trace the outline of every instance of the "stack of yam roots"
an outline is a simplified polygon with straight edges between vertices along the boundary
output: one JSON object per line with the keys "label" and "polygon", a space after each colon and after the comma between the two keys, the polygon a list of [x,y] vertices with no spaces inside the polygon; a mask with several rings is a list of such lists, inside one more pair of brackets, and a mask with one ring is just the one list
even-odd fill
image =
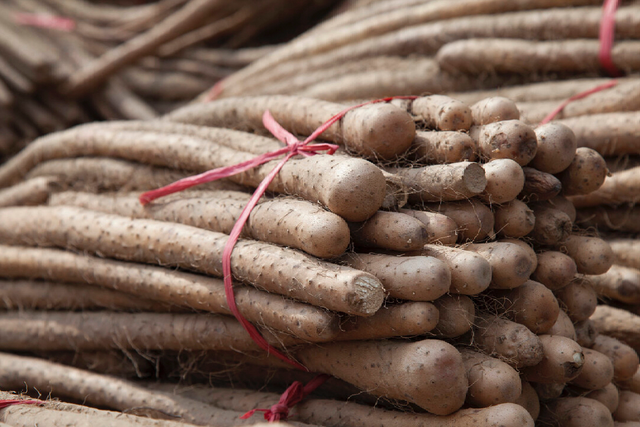
{"label": "stack of yam roots", "polygon": [[[640,243],[635,239],[640,227],[640,87],[637,38],[640,27],[640,10],[635,2],[621,2],[612,57],[623,78],[605,78],[598,61],[601,3],[589,0],[345,1],[323,22],[284,45],[238,48],[257,34],[284,22],[269,13],[288,1],[264,0],[258,9],[246,2],[164,0],[123,11],[121,6],[58,0],[9,1],[0,8],[73,17],[77,30],[43,40],[34,34],[58,30],[19,26],[0,11],[0,32],[33,41],[33,51],[20,52],[18,38],[0,36],[0,106],[6,114],[0,131],[29,144],[0,165],[0,423],[12,426],[217,426],[262,425],[262,411],[243,418],[247,410],[266,409],[281,426],[371,427],[638,427],[640,423]],[[159,100],[157,94],[137,92],[146,72],[188,74],[207,58],[221,61],[223,71],[183,97]],[[304,140],[337,114],[339,118],[280,167],[281,156],[159,198],[146,192],[216,169],[240,165]],[[82,112],[76,119],[21,134],[15,123],[27,124],[24,106]],[[225,248],[255,189],[271,174],[273,178],[249,215],[226,265]],[[278,404],[286,387],[316,382],[320,373],[330,378],[302,398]],[[599,90],[569,104],[550,120],[545,118],[565,100],[595,88]],[[75,61],[45,63],[56,45]],[[235,49],[198,45],[209,36]],[[35,62],[1,63],[7,52]],[[262,338],[248,332],[234,312],[238,311]],[[224,285],[225,268],[231,268],[232,292]],[[336,3],[325,0],[313,3],[321,11]],[[265,119],[266,110],[291,136]],[[150,114],[124,114],[143,105]]]}

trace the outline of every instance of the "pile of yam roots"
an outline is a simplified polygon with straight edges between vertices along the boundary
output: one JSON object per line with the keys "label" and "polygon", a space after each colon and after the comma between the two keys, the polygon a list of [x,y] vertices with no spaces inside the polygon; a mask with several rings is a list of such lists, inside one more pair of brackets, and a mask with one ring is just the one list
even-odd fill
{"label": "pile of yam roots", "polygon": [[[639,420],[638,380],[637,331],[621,331],[605,318],[618,315],[615,307],[596,307],[599,296],[627,301],[629,280],[616,289],[613,262],[625,263],[621,253],[588,229],[577,229],[574,201],[596,195],[606,188],[607,163],[594,149],[580,146],[572,129],[556,121],[534,128],[521,121],[515,103],[498,96],[469,105],[440,94],[360,106],[348,112],[320,137],[341,146],[334,155],[295,156],[284,165],[249,218],[230,260],[238,309],[271,344],[313,372],[335,377],[290,411],[289,423],[329,426],[533,426],[535,421],[565,426],[611,426],[616,421]],[[222,281],[222,249],[252,190],[273,169],[277,159],[245,172],[141,205],[140,193],[218,167],[233,165],[284,146],[266,132],[261,118],[266,109],[286,129],[303,138],[346,107],[341,104],[290,95],[224,99],[186,106],[158,120],[92,123],[38,138],[0,168],[0,278],[4,310],[0,315],[0,389],[30,391],[127,414],[79,408],[71,404],[14,405],[0,411],[0,420],[14,426],[75,416],[121,423],[224,425],[254,424],[260,419],[239,420],[245,410],[270,407],[290,382],[313,378],[261,350],[230,313]]]}
{"label": "pile of yam roots", "polygon": [[[332,378],[290,410],[286,425],[427,427],[640,426],[640,247],[633,236],[640,231],[640,147],[640,80],[637,76],[640,9],[636,2],[622,2],[617,14],[613,63],[628,75],[611,87],[571,103],[548,124],[536,125],[565,99],[602,84],[597,38],[602,15],[601,0],[410,0],[345,2],[341,12],[283,46],[238,49],[283,21],[271,13],[287,3],[293,15],[311,2],[322,11],[335,2],[264,0],[258,7],[246,1],[166,0],[129,9],[64,0],[12,0],[0,6],[0,153],[9,154],[29,140],[27,147],[0,166],[0,422],[13,426],[104,425],[170,426],[189,425],[235,426],[260,424],[262,413],[240,420],[247,410],[272,407],[293,381],[307,382],[322,372]],[[283,167],[249,217],[230,259],[237,307],[270,344],[309,370],[299,370],[261,349],[231,314],[222,279],[223,248],[250,195],[278,161],[141,205],[140,194],[211,169],[235,165],[285,146],[266,130],[261,119],[266,109],[286,129],[303,140],[332,116],[364,99],[428,93],[442,94],[370,104],[349,111],[317,139],[341,146],[336,153],[293,157]],[[67,16],[77,24],[71,33],[17,24],[15,13]],[[200,93],[211,102],[176,107]],[[43,400],[1,408],[7,399]],[[63,128],[98,118],[113,120]]]}

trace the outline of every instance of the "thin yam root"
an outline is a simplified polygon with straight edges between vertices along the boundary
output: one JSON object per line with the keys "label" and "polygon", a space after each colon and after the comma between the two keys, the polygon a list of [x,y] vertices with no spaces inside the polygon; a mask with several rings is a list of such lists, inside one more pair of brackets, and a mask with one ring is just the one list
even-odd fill
{"label": "thin yam root", "polygon": [[[154,266],[104,259],[57,249],[3,246],[0,249],[3,255],[0,259],[0,277],[19,279],[39,279],[83,285],[99,286],[175,307],[223,314],[231,314],[227,304],[223,280]],[[239,311],[251,322],[288,333],[299,338],[311,341],[331,340],[338,333],[338,321],[336,315],[320,308],[290,300],[281,296],[234,283],[234,294]]]}
{"label": "thin yam root", "polygon": [[[6,351],[29,351],[35,348],[45,351],[89,351],[113,349],[180,350],[214,350],[259,351],[259,347],[236,319],[230,316],[207,314],[128,313],[103,312],[54,312],[21,311],[0,313],[0,318],[6,327],[0,333],[2,337],[0,348]],[[270,344],[278,347],[291,346],[304,342],[283,334],[276,335],[264,329],[262,333]]]}
{"label": "thin yam root", "polygon": [[59,181],[56,177],[48,176],[42,176],[29,179],[6,189],[0,190],[0,207],[15,206],[25,206],[44,204],[52,193],[60,189],[60,185]]}
{"label": "thin yam root", "polygon": [[[364,425],[382,424],[386,427],[452,427],[494,427],[499,425],[505,427],[533,427],[533,421],[524,408],[510,403],[499,404],[485,408],[461,409],[450,415],[440,416],[424,413],[394,411],[381,408],[362,405],[350,401],[340,402],[334,400],[307,398],[290,410],[291,418],[305,422],[331,427],[360,427]],[[278,400],[279,394],[247,390],[214,388],[195,385],[190,387],[171,386],[171,391],[175,394],[204,402],[228,410],[242,411],[249,407],[269,407]]]}
{"label": "thin yam root", "polygon": [[[13,244],[44,245],[72,248],[124,260],[185,268],[220,277],[222,273],[222,252],[229,236],[223,234],[199,229],[193,227],[150,220],[136,220],[70,207],[47,207],[21,208],[0,209],[0,234],[2,241]],[[384,295],[382,285],[374,276],[360,271],[323,262],[297,251],[260,242],[240,240],[235,246],[231,259],[231,270],[236,279],[243,281],[320,306],[355,315],[371,315],[381,306]],[[290,273],[286,273],[285,259],[291,266]]]}
{"label": "thin yam root", "polygon": [[66,310],[70,311],[104,309],[115,311],[171,312],[187,312],[188,308],[176,306],[166,303],[156,302],[109,289],[52,282],[44,282],[24,280],[0,280],[0,307],[7,310]]}
{"label": "thin yam root", "polygon": [[[220,191],[216,192],[193,192],[165,197],[154,203],[144,206],[140,204],[138,194],[124,194],[101,195],[67,192],[58,194],[49,201],[49,206],[75,206],[97,211],[135,218],[142,218],[179,223],[222,233],[229,234],[252,196],[247,193],[232,191]],[[288,198],[263,199],[253,210],[240,236],[300,249],[312,255],[322,258],[332,258],[342,255],[350,242],[349,226],[342,218],[310,202]]]}
{"label": "thin yam root", "polygon": [[[162,416],[175,417],[192,424],[231,426],[238,425],[241,413],[228,410],[222,410],[194,400],[148,390],[124,380],[65,366],[35,358],[1,353],[0,358],[0,383],[4,389],[22,389],[26,383],[29,387],[37,389],[44,393],[51,391],[56,395],[73,398],[100,407],[105,407],[122,411],[139,407],[148,408]],[[250,421],[246,424],[254,423]]]}

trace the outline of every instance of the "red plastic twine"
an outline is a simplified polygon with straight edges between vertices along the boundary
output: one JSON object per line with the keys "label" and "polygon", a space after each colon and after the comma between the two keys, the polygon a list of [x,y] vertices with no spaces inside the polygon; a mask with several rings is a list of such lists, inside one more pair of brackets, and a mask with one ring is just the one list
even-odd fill
{"label": "red plastic twine", "polygon": [[604,0],[602,15],[600,24],[599,37],[600,42],[599,57],[600,64],[609,75],[614,77],[618,77],[622,75],[621,71],[617,68],[612,59],[611,55],[615,34],[615,14],[619,4],[619,0]]}
{"label": "red plastic twine", "polygon": [[[204,183],[231,176],[261,165],[280,156],[285,155],[259,185],[234,226],[224,247],[222,264],[226,299],[232,313],[253,339],[262,349],[297,368],[308,372],[307,368],[288,357],[270,345],[258,331],[240,312],[237,307],[233,290],[231,268],[231,253],[251,212],[277,174],[288,160],[295,155],[312,156],[323,150],[332,155],[338,148],[337,144],[319,144],[307,145],[314,140],[349,111],[365,105],[399,99],[415,99],[415,96],[400,96],[381,99],[364,103],[347,108],[329,119],[302,142],[275,121],[270,112],[266,110],[263,116],[263,124],[277,139],[285,143],[287,147],[258,156],[253,159],[231,166],[214,169],[195,176],[185,178],[161,188],[143,193],[139,199],[143,206],[158,198]],[[314,378],[310,383],[303,387],[301,383],[295,382],[285,391],[279,402],[270,409],[257,409],[249,412],[243,417],[249,417],[256,411],[264,411],[266,420],[275,421],[286,418],[289,409],[331,377],[323,374]]]}
{"label": "red plastic twine", "polygon": [[547,123],[554,119],[556,115],[560,113],[567,105],[576,100],[584,98],[592,94],[612,87],[618,84],[618,80],[613,80],[597,86],[593,88],[574,95],[563,102],[555,109],[544,118],[538,125],[542,125]]}
{"label": "red plastic twine", "polygon": [[8,400],[0,400],[0,409],[3,409],[9,406],[21,404],[34,404],[39,405],[43,403],[43,402],[35,400],[23,400],[12,399]]}
{"label": "red plastic twine", "polygon": [[76,25],[74,20],[60,16],[44,14],[19,13],[15,15],[15,21],[19,24],[29,26],[65,31],[69,32],[74,30]]}

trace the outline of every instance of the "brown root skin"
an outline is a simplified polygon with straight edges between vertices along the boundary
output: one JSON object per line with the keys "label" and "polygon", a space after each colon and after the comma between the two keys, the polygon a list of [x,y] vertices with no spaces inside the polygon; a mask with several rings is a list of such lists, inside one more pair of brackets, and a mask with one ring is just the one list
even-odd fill
{"label": "brown root skin", "polygon": [[516,399],[514,403],[518,404],[526,409],[534,420],[538,418],[540,411],[540,400],[535,390],[528,381],[521,381],[522,387],[522,392],[520,396]]}
{"label": "brown root skin", "polygon": [[[229,234],[251,197],[248,193],[233,191],[214,191],[206,192],[192,191],[165,197],[145,206],[141,205],[138,198],[140,193],[95,195],[91,193],[66,192],[57,194],[49,202],[50,206],[75,206],[97,211],[135,218],[142,218],[179,223],[218,232]],[[274,199],[263,199],[252,211],[241,236],[303,250],[309,254],[323,258],[334,258],[344,253],[350,241],[350,232],[347,224],[343,219],[315,204],[307,201],[281,197]]]}
{"label": "brown root skin", "polygon": [[520,117],[520,113],[515,103],[511,100],[507,98],[499,96],[486,98],[475,103],[470,107],[474,125],[485,125],[491,123],[507,120],[518,120]]}
{"label": "brown root skin", "polygon": [[425,163],[437,163],[437,164],[467,161],[475,161],[477,157],[477,143],[466,133],[455,131],[417,131],[409,153],[416,162]]}
{"label": "brown root skin", "polygon": [[552,292],[542,284],[531,280],[528,280],[522,285],[510,290],[504,291],[493,291],[490,295],[497,298],[497,301],[492,301],[491,304],[495,304],[497,311],[506,317],[518,323],[525,325],[533,332],[537,334],[543,334],[548,332],[554,325],[558,317],[560,310],[558,302]]}
{"label": "brown root skin", "polygon": [[444,131],[460,131],[469,130],[473,122],[471,111],[467,105],[459,101],[449,97],[441,95],[431,95],[414,99],[410,106],[412,114],[424,122],[427,127]]}
{"label": "brown root skin", "polygon": [[[41,279],[85,286],[89,285],[118,291],[130,298],[134,296],[173,306],[177,310],[182,309],[227,314],[231,314],[227,304],[223,281],[219,279],[153,266],[94,257],[69,251],[55,249],[12,246],[0,246],[3,255],[0,259],[0,275],[7,278]],[[338,320],[336,315],[322,309],[234,282],[234,293],[238,308],[250,322],[285,332],[308,341],[331,340],[338,332]],[[49,303],[56,299],[51,297]]]}
{"label": "brown root skin", "polygon": [[562,183],[554,176],[530,167],[524,167],[523,171],[525,178],[523,189],[518,196],[519,198],[529,202],[536,202],[548,200],[558,195],[562,189]]}
{"label": "brown root skin", "polygon": [[[428,426],[433,427],[498,427],[533,427],[533,421],[525,409],[516,404],[510,403],[496,405],[485,408],[475,408],[461,409],[450,415],[445,416],[426,413],[405,412],[358,404],[351,401],[342,402],[337,400],[306,398],[290,410],[291,418],[302,422],[331,427],[355,427],[366,425],[382,424],[386,427]],[[215,388],[192,385],[187,387],[181,386],[172,386],[175,394],[207,403],[220,408],[237,411],[243,411],[248,407],[268,407],[278,400],[279,394],[233,389]]]}
{"label": "brown root skin", "polygon": [[460,349],[467,373],[469,384],[469,388],[466,400],[467,404],[478,407],[485,407],[497,404],[504,403],[514,402],[519,398],[522,393],[522,384],[518,372],[513,368],[504,362],[481,353],[468,349]]}
{"label": "brown root skin", "polygon": [[562,211],[566,213],[570,218],[572,223],[575,223],[576,219],[576,208],[572,202],[566,198],[560,195],[558,195],[546,201],[540,203],[541,205],[545,205],[553,207]]}
{"label": "brown root skin", "polygon": [[434,336],[445,338],[453,338],[461,336],[470,330],[473,324],[475,316],[475,306],[472,300],[468,297],[464,295],[445,295],[434,302],[440,314],[438,325],[433,331]]}
{"label": "brown root skin", "polygon": [[423,247],[428,241],[428,231],[422,222],[408,215],[401,213],[393,212],[379,211],[363,223],[350,223],[351,237],[354,245],[359,248],[378,248],[399,251],[417,250]]}
{"label": "brown root skin", "polygon": [[583,348],[584,360],[584,364],[582,370],[578,376],[571,380],[571,384],[590,390],[596,390],[601,389],[610,384],[613,379],[614,368],[611,359],[605,355],[591,349]]}
{"label": "brown root skin", "polygon": [[474,198],[458,202],[436,203],[423,204],[423,208],[428,211],[440,213],[449,217],[455,221],[458,227],[458,239],[460,242],[477,241],[481,241],[493,235],[495,220],[492,212],[487,206]]}
{"label": "brown root skin", "polygon": [[427,302],[416,302],[415,301],[382,307],[373,316],[365,317],[352,316],[340,323],[341,332],[336,336],[335,341],[369,340],[402,337],[420,336],[426,334],[435,328],[438,323],[439,313],[434,304]]}
{"label": "brown root skin", "polygon": [[593,347],[596,338],[599,334],[590,318],[586,320],[580,321],[574,323],[574,327],[576,332],[576,341],[583,347],[589,348]]}
{"label": "brown root skin", "polygon": [[576,234],[572,234],[563,242],[556,245],[557,249],[571,257],[575,261],[578,272],[583,274],[598,275],[607,272],[613,264],[614,258],[613,252],[607,242],[599,238],[595,237],[581,236]]}
{"label": "brown root skin", "polygon": [[511,289],[519,286],[528,280],[531,274],[535,269],[535,265],[532,261],[528,251],[513,243],[501,242],[489,242],[491,243],[473,244],[468,245],[465,249],[472,251],[484,257],[492,265],[492,281],[490,287],[494,289]]}
{"label": "brown root skin", "polygon": [[556,321],[552,327],[546,332],[550,335],[554,335],[561,336],[577,341],[577,336],[575,328],[572,321],[566,313],[562,310],[560,310]]}
{"label": "brown root skin", "polygon": [[497,357],[514,367],[519,368],[537,365],[544,358],[542,342],[539,337],[532,332],[525,326],[497,316],[485,313],[481,313],[476,316],[474,327],[474,336],[475,344],[483,351],[492,356]]}
{"label": "brown root skin", "polygon": [[451,272],[448,264],[438,259],[428,256],[409,256],[403,257],[392,255],[369,253],[349,253],[340,258],[341,262],[353,268],[367,272],[377,277],[381,282],[386,292],[389,297],[413,301],[433,301],[450,291],[451,281]]}
{"label": "brown root skin", "polygon": [[410,189],[409,200],[416,203],[425,202],[457,201],[464,200],[479,194],[484,190],[487,184],[484,170],[479,164],[472,162],[459,162],[441,165],[433,165],[417,168],[387,168],[387,171],[395,174],[400,177],[405,185]]}
{"label": "brown root skin", "polygon": [[483,257],[475,253],[463,249],[446,247],[439,245],[428,244],[424,246],[421,253],[425,255],[434,257],[446,263],[450,269],[451,277],[451,282],[450,291],[452,294],[473,295],[477,295],[486,289],[490,285],[492,274],[491,264]]}
{"label": "brown root skin", "polygon": [[544,422],[565,427],[614,427],[614,422],[611,413],[606,406],[596,400],[583,397],[563,397],[548,402],[543,408],[540,414],[539,422]]}
{"label": "brown root skin", "polygon": [[542,283],[554,292],[566,286],[573,280],[577,273],[577,269],[576,264],[571,257],[557,251],[545,251],[537,254],[538,264],[536,269],[532,274],[532,278],[537,281]]}
{"label": "brown root skin", "polygon": [[580,373],[583,367],[585,360],[582,348],[574,341],[566,337],[549,335],[540,335],[539,337],[542,343],[544,356],[539,364],[530,367],[524,368],[523,373],[526,380],[539,383],[565,383],[577,377]]}
{"label": "brown root skin", "polygon": [[523,202],[516,199],[505,204],[494,207],[494,214],[495,224],[494,226],[498,236],[504,238],[516,238],[523,237],[530,233],[534,227],[536,218],[532,210]]}
{"label": "brown root skin", "polygon": [[175,312],[190,312],[188,308],[153,301],[108,289],[90,286],[81,286],[63,283],[22,280],[8,280],[0,279],[0,307],[5,310],[65,310],[69,311],[107,309],[113,311]]}
{"label": "brown root skin", "polygon": [[[265,129],[261,119],[264,111],[269,110],[278,123],[294,134],[309,135],[333,116],[344,110],[344,105],[315,99],[281,95],[254,97],[225,98],[202,104],[194,104],[175,111],[164,117],[170,121],[195,124],[202,126],[240,128],[248,131]],[[342,119],[323,133],[322,139],[345,145],[347,149],[365,157],[391,160],[403,154],[410,146],[415,135],[415,125],[410,115],[405,111],[387,103],[378,103],[357,108],[346,113]]]}
{"label": "brown root skin", "polygon": [[568,196],[587,195],[599,189],[605,181],[608,171],[604,158],[596,151],[586,147],[581,147],[576,150],[575,157],[569,166],[559,174],[559,178],[562,183],[562,189],[563,195]]}
{"label": "brown root skin", "polygon": [[27,206],[44,204],[55,191],[59,191],[61,186],[59,180],[53,176],[43,176],[31,178],[6,189],[0,190],[0,207],[15,206]]}
{"label": "brown root skin", "polygon": [[570,217],[566,213],[561,210],[546,206],[534,204],[532,207],[535,217],[535,225],[530,235],[537,244],[544,245],[553,245],[563,241],[571,234],[572,224]]}
{"label": "brown root skin", "polygon": [[597,335],[593,344],[592,349],[608,356],[613,361],[614,371],[614,382],[627,380],[633,377],[638,369],[639,363],[638,355],[632,347],[611,336],[607,335],[604,332]]}
{"label": "brown root skin", "polygon": [[607,176],[601,186],[588,194],[574,196],[570,198],[572,203],[578,208],[602,205],[610,204],[615,205],[624,204],[635,205],[640,199],[637,191],[640,172],[640,167],[635,167],[627,170],[615,172],[611,176]]}
{"label": "brown root skin", "polygon": [[555,295],[565,311],[569,316],[573,322],[583,321],[589,318],[593,313],[596,308],[598,300],[598,296],[590,282],[587,280],[575,280],[559,290],[555,291]]}
{"label": "brown root skin", "polygon": [[399,212],[414,217],[423,223],[427,230],[429,238],[428,244],[440,244],[450,246],[455,244],[457,239],[457,225],[455,221],[446,215],[431,212],[408,209],[400,209]]}
{"label": "brown root skin", "polygon": [[[236,319],[230,316],[211,314],[128,313],[121,313],[105,311],[79,313],[75,312],[19,311],[0,312],[0,318],[7,328],[1,332],[2,341],[0,348],[5,351],[24,352],[37,348],[42,351],[94,351],[114,349],[134,349],[174,351],[231,350],[241,352],[257,351],[259,347]],[[277,347],[293,346],[305,341],[262,328],[261,332],[270,344]],[[79,329],[85,333],[78,333]]]}
{"label": "brown root skin", "polygon": [[[22,389],[25,383],[31,388],[47,392],[52,391],[53,395],[70,398],[95,406],[109,408],[120,411],[125,411],[135,408],[148,408],[163,415],[200,425],[215,425],[219,423],[227,425],[236,425],[240,412],[221,410],[191,399],[148,390],[134,383],[114,377],[92,373],[87,371],[69,367],[36,358],[0,353],[1,379],[4,387]],[[98,410],[92,408],[72,406],[62,402],[46,402],[45,409],[52,407],[57,411],[70,410],[93,414]],[[120,413],[104,423],[107,425],[118,425],[116,418],[128,419],[129,415]],[[27,405],[14,405],[16,409]],[[20,368],[29,365],[29,370]],[[165,421],[154,421],[160,425]],[[87,425],[86,418],[81,425]]]}
{"label": "brown root skin", "polygon": [[[613,383],[609,383],[604,387],[598,390],[594,390],[584,394],[584,398],[585,397],[596,400],[603,404],[608,408],[611,413],[614,413],[619,404],[619,392],[617,387]],[[585,392],[582,389],[581,394]]]}
{"label": "brown root skin", "polygon": [[484,202],[489,204],[494,203],[501,204],[516,199],[523,189],[525,184],[525,175],[521,166],[511,159],[495,159],[482,165],[485,172],[487,183],[486,187],[479,197]]}
{"label": "brown root skin", "polygon": [[[141,219],[131,219],[70,207],[28,207],[0,209],[0,235],[3,241],[14,245],[39,243],[45,245],[76,249],[122,260],[179,267],[215,276],[222,275],[222,250],[229,236],[179,224]],[[326,307],[338,303],[333,308],[339,311],[371,315],[381,306],[384,296],[382,285],[370,274],[324,262],[297,251],[255,241],[240,240],[236,245],[231,258],[231,268],[235,278],[294,297],[303,300],[315,299],[311,304]],[[285,257],[296,272],[289,274],[282,262]],[[280,266],[277,271],[272,268],[275,262]],[[323,287],[328,293],[317,293]]]}
{"label": "brown root skin", "polygon": [[560,123],[551,122],[535,128],[538,144],[538,149],[534,158],[531,162],[531,166],[543,172],[554,174],[561,172],[571,165],[576,153],[577,145],[575,134],[570,128]]}
{"label": "brown root skin", "polygon": [[313,371],[331,374],[375,395],[410,401],[436,415],[447,415],[453,413],[463,405],[467,390],[466,372],[460,353],[451,345],[439,340],[424,340],[412,343],[364,341],[366,342],[343,342],[305,348],[296,352],[296,357],[307,367]]}
{"label": "brown root skin", "polygon": [[[229,148],[222,143],[216,144],[205,138],[170,134],[102,129],[96,125],[83,125],[70,130],[49,135],[38,139],[0,168],[0,186],[5,186],[18,181],[35,166],[43,161],[70,157],[101,156],[132,160],[157,166],[200,172],[252,159],[254,154]],[[292,194],[311,201],[318,202],[349,221],[363,221],[371,216],[380,208],[386,195],[386,180],[380,169],[366,160],[341,156],[317,155],[316,156],[292,159],[285,164],[267,189],[279,193]],[[233,176],[232,181],[255,188],[275,166],[275,161]],[[212,132],[222,141],[243,139],[260,143],[266,139],[260,136],[232,130],[215,128]]]}
{"label": "brown root skin", "polygon": [[522,166],[527,165],[535,156],[537,148],[536,134],[531,127],[518,120],[507,120],[505,121],[497,122],[482,126],[473,126],[470,131],[471,137],[478,142],[480,152],[480,156],[486,159],[494,159],[507,158],[515,161]]}
{"label": "brown root skin", "polygon": [[619,403],[613,415],[615,421],[623,423],[626,422],[640,422],[640,395],[631,391],[624,390],[619,392]]}

